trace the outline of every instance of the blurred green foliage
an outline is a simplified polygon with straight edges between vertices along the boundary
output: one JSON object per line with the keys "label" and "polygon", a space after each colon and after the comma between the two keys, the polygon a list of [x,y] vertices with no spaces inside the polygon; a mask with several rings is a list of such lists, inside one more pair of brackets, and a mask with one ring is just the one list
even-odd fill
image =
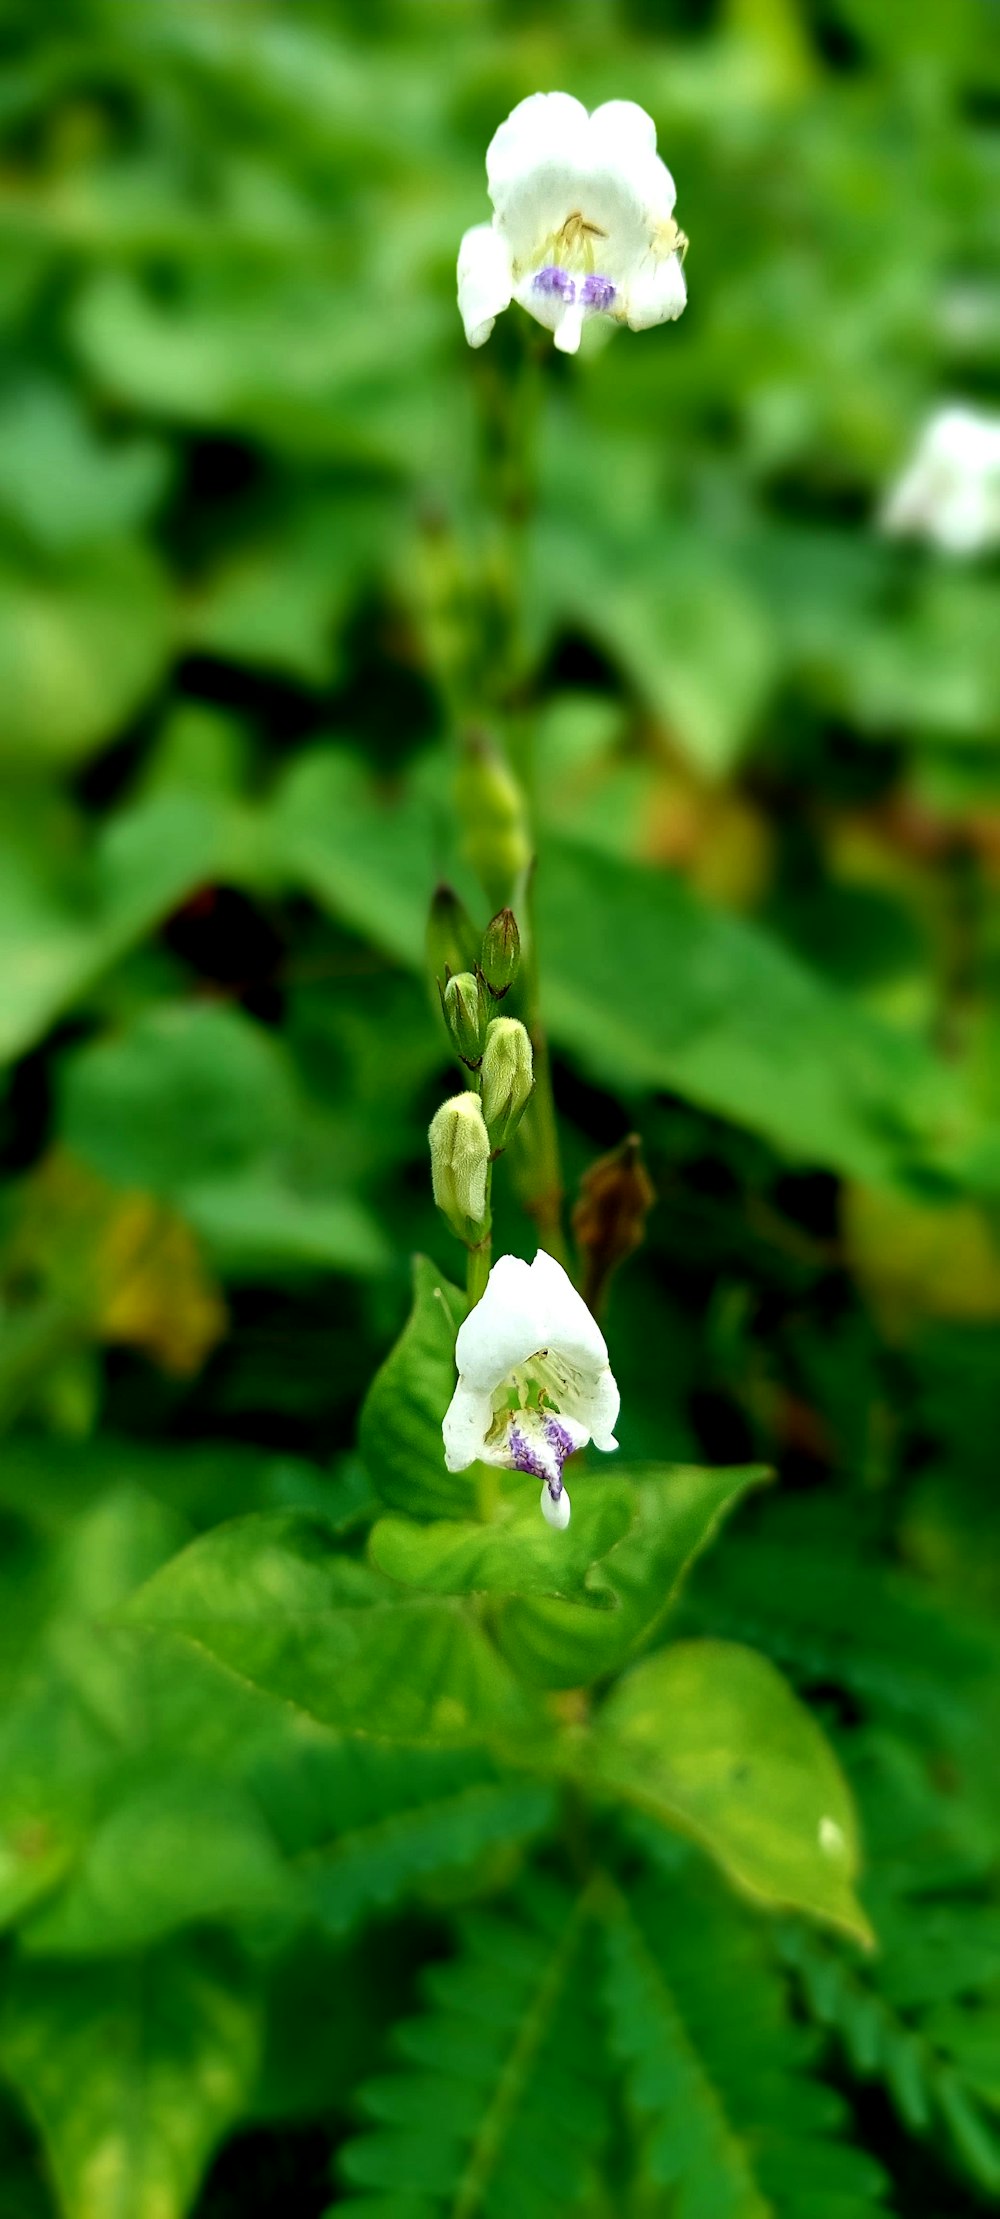
{"label": "blurred green foliage", "polygon": [[[990,0],[575,0],[50,0],[3,0],[0,195],[0,1422],[0,2219],[252,2219],[267,2212],[629,2219],[960,2218],[1000,2196],[996,1411],[1000,1306],[1000,643],[994,573],[879,540],[872,520],[927,408],[943,396],[989,397],[1000,335],[992,240],[1000,63]],[[452,1360],[424,1138],[449,1070],[422,968],[427,902],[443,875],[483,914],[454,817],[454,741],[472,719],[501,735],[533,786],[543,993],[570,1179],[634,1128],[659,1194],[644,1248],[615,1281],[606,1327],[623,1395],[621,1465],[583,1476],[563,1538],[512,1490],[508,1525],[484,1529],[439,1454]],[[558,360],[514,309],[473,357],[453,301],[458,236],[486,214],[484,147],[517,98],[553,86],[650,108],[690,238],[690,306],[679,325]],[[498,1175],[499,1245],[530,1253],[531,1225]],[[359,1403],[404,1323],[411,1252],[426,1249],[412,1322]],[[842,1871],[818,1854],[817,1820],[845,1844]],[[592,1722],[584,1694],[632,1665]],[[860,1810],[862,1911],[851,1893],[854,1815]]]}

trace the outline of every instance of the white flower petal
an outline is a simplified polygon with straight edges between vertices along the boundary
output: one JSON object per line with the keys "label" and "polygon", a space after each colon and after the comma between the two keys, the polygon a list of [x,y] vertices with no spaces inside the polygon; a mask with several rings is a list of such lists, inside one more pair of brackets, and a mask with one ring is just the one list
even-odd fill
{"label": "white flower petal", "polygon": [[588,1308],[561,1265],[544,1250],[539,1249],[530,1268],[534,1301],[539,1312],[545,1316],[547,1341],[573,1362],[587,1367],[600,1369],[608,1364],[608,1351],[604,1337]]}
{"label": "white flower petal", "polygon": [[512,189],[517,190],[528,173],[560,162],[575,163],[586,145],[589,119],[586,107],[572,96],[559,92],[531,95],[518,103],[494,134],[486,154],[487,186],[496,209]]}
{"label": "white flower petal", "polygon": [[676,200],[676,188],[672,175],[656,151],[656,133],[654,121],[638,104],[628,101],[611,101],[595,110],[590,119],[591,159],[595,167],[613,167],[629,180],[631,188],[646,210],[653,228],[670,219]]}
{"label": "white flower petal", "polygon": [[503,1256],[493,1265],[484,1294],[460,1327],[456,1342],[456,1359],[460,1373],[475,1389],[492,1394],[515,1367],[522,1364],[543,1345],[545,1324],[530,1267],[518,1258]]}
{"label": "white flower petal", "polygon": [[559,234],[573,215],[595,228],[592,243],[595,266],[616,281],[630,257],[642,251],[650,235],[645,201],[655,181],[647,146],[627,148],[613,129],[595,132],[585,109],[568,95],[531,95],[498,130],[487,154],[487,178],[498,226],[507,238],[515,266],[537,268],[545,242]]}
{"label": "white flower petal", "polygon": [[472,1389],[461,1376],[442,1424],[446,1468],[450,1471],[461,1471],[477,1459],[486,1458],[485,1439],[493,1421],[492,1397]]}
{"label": "white flower petal", "polygon": [[542,1485],[540,1504],[543,1516],[548,1524],[556,1530],[565,1530],[570,1521],[571,1511],[571,1503],[567,1489],[563,1485],[557,1497],[552,1497],[547,1484]]}
{"label": "white flower petal", "polygon": [[598,106],[590,115],[591,131],[604,139],[622,144],[633,150],[638,149],[655,155],[657,141],[656,128],[653,119],[639,104],[629,100],[613,99]]}
{"label": "white flower petal", "polygon": [[916,452],[883,506],[880,524],[889,533],[916,532],[955,556],[973,554],[1000,542],[1000,419],[957,405],[938,410],[924,427]]}
{"label": "white flower petal", "polygon": [[645,256],[628,283],[625,302],[628,325],[633,331],[650,328],[679,317],[686,305],[687,291],[680,259],[676,252],[663,257]]}
{"label": "white flower petal", "polygon": [[489,338],[497,315],[509,306],[512,295],[512,276],[509,248],[500,233],[490,224],[481,224],[467,231],[461,242],[457,266],[458,304],[468,342],[475,349]]}
{"label": "white flower petal", "polygon": [[614,1432],[620,1409],[620,1393],[610,1368],[606,1365],[595,1380],[582,1383],[574,1379],[572,1391],[566,1394],[561,1419],[564,1424],[573,1419],[602,1452],[610,1452],[618,1447]]}

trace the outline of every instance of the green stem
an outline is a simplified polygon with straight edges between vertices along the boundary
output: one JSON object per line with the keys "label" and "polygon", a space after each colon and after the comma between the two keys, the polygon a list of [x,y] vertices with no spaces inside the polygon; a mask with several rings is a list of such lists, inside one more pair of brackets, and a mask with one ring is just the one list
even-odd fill
{"label": "green stem", "polygon": [[[493,700],[504,718],[507,757],[522,792],[527,823],[534,819],[533,720],[524,698],[527,666],[524,617],[524,536],[534,514],[546,392],[541,347],[527,340],[514,373],[499,359],[483,367],[483,477],[503,541],[502,589],[499,616],[500,652],[495,659]],[[560,1262],[568,1261],[562,1226],[563,1181],[549,1054],[541,1016],[538,956],[531,881],[529,876],[520,917],[524,944],[517,996],[533,1046],[534,1091],[512,1149],[513,1173],[523,1205],[535,1223],[540,1244]],[[489,1246],[470,1253],[468,1279],[470,1302],[482,1292],[489,1269]],[[517,909],[522,904],[511,889]]]}
{"label": "green stem", "polygon": [[481,1239],[474,1245],[468,1248],[466,1283],[468,1302],[470,1309],[480,1300],[485,1292],[491,1266],[492,1252],[492,1219],[491,1210],[492,1162],[487,1166],[486,1207]]}
{"label": "green stem", "polygon": [[532,1043],[534,1079],[534,1090],[515,1142],[515,1175],[524,1206],[535,1222],[542,1247],[564,1265],[568,1261],[562,1222],[563,1184],[558,1130],[547,1041],[541,1019],[539,970],[532,879],[525,894],[526,930],[520,977],[526,1023]]}

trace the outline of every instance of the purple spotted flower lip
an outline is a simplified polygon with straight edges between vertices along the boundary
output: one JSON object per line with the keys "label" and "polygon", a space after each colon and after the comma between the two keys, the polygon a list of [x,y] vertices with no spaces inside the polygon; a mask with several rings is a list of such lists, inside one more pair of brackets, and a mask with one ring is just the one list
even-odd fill
{"label": "purple spotted flower lip", "polygon": [[485,161],[494,219],[465,233],[458,258],[458,299],[468,341],[476,348],[488,339],[497,315],[515,300],[552,333],[556,348],[569,354],[577,351],[586,321],[606,316],[637,331],[677,318],[687,302],[682,264],[686,241],[673,219],[676,188],[656,148],[655,124],[642,108],[629,101],[608,101],[591,114],[571,95],[535,94],[520,103],[493,136]]}
{"label": "purple spotted flower lip", "polygon": [[494,1264],[484,1295],[459,1330],[457,1342],[458,1383],[442,1427],[447,1468],[458,1471],[479,1460],[529,1474],[541,1481],[541,1509],[548,1522],[559,1530],[570,1522],[570,1501],[562,1473],[570,1456],[592,1439],[599,1450],[614,1450],[619,1398],[601,1331],[560,1265],[541,1250],[531,1266],[507,1255]]}
{"label": "purple spotted flower lip", "polygon": [[532,280],[533,290],[540,294],[554,296],[570,304],[576,299],[576,281],[569,272],[555,265],[546,265],[536,273]]}

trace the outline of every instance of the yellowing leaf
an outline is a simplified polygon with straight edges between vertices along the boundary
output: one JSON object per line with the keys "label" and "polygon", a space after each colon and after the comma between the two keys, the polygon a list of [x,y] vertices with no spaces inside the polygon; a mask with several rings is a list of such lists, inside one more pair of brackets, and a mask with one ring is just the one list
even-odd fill
{"label": "yellowing leaf", "polygon": [[799,1909],[867,1941],[870,1930],[852,1889],[860,1857],[850,1792],[821,1728],[774,1666],[757,1652],[732,1643],[704,1640],[680,1643],[642,1662],[617,1685],[598,1717],[592,1747],[592,1775],[675,1830],[699,1840],[737,1886],[767,1905]]}
{"label": "yellowing leaf", "polygon": [[901,1334],[924,1317],[986,1321],[1000,1316],[1000,1251],[984,1215],[969,1201],[926,1206],[899,1192],[853,1185],[846,1190],[843,1209],[844,1237],[850,1260],[885,1330]]}

